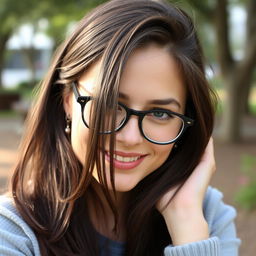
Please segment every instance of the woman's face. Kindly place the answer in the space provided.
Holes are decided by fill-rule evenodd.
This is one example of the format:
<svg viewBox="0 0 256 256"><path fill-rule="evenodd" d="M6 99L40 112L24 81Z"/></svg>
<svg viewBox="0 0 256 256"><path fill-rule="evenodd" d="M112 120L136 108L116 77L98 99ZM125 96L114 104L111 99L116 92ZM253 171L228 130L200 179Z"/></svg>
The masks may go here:
<svg viewBox="0 0 256 256"><path fill-rule="evenodd" d="M119 90L120 97L119 101L128 107L137 110L150 110L156 108L162 108L183 114L185 109L186 95L186 91L185 86L177 65L174 59L166 49L155 44L151 44L146 47L135 50L128 60L121 78ZM116 133L116 145L114 158L115 176L115 183L116 191L121 192L127 192L134 188L141 180L154 171L164 163L168 157L173 147L173 144L165 145L160 145L154 144L146 140L140 132L138 124L138 117L132 115L126 125L121 130ZM75 96L72 94L64 98L64 105L66 113L70 115L72 120L71 133L71 141L73 149L80 162L84 163L87 146L88 135L89 131L82 121L80 105L76 101ZM81 95L87 96L94 94L95 86L100 70L100 62L96 63L83 74L78 82L78 89ZM109 158L107 153L105 156L108 186L111 190L109 167ZM99 180L95 169L94 174L95 179Z"/></svg>

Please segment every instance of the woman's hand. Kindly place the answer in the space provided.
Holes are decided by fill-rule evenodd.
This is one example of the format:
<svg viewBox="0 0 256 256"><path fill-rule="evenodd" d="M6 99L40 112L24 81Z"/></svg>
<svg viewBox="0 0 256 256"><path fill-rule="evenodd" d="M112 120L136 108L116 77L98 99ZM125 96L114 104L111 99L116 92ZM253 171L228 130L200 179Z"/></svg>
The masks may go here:
<svg viewBox="0 0 256 256"><path fill-rule="evenodd" d="M160 199L156 206L159 211L163 216L167 226L174 245L179 245L206 239L209 238L208 225L203 215L203 200L211 178L216 168L215 165L213 141L211 137L201 160L191 175L181 187L179 186L170 190Z"/></svg>

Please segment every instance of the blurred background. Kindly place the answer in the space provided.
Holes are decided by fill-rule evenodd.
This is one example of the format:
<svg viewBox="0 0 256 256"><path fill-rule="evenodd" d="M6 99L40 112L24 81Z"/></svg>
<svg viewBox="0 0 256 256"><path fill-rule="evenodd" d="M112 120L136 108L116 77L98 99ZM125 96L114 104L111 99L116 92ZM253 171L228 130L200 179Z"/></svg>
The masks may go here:
<svg viewBox="0 0 256 256"><path fill-rule="evenodd" d="M242 239L241 256L255 256L256 246L255 240L256 234L256 78L256 0L185 0L178 1L178 5L187 11L192 17L196 25L205 55L205 68L208 80L219 97L214 134L217 166L217 171L211 184L224 192L224 201L235 206L238 210L237 225L238 236ZM92 8L106 1L100 0L24 0L20 1L12 0L0 0L0 145L0 194L6 191L17 155L19 143L23 132L24 122L27 112L33 98L33 90L45 73L55 50L80 18Z"/></svg>

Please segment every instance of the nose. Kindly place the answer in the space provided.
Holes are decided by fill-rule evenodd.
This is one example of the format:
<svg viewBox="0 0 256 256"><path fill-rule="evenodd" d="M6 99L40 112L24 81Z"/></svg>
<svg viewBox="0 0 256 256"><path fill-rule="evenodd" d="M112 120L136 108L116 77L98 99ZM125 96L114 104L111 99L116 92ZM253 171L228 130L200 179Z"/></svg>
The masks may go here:
<svg viewBox="0 0 256 256"><path fill-rule="evenodd" d="M138 117L136 116L131 116L127 123L126 124L121 130L116 133L116 140L121 143L127 146L133 146L139 144L143 142L143 136L140 131L138 124Z"/></svg>

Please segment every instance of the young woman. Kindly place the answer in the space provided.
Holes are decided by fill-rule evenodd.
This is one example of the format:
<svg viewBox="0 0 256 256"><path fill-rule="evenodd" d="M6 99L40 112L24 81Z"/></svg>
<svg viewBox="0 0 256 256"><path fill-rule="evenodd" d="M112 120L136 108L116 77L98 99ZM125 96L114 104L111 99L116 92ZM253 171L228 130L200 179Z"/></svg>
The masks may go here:
<svg viewBox="0 0 256 256"><path fill-rule="evenodd" d="M47 75L40 85L40 90L27 121L27 129L22 143L20 157L13 176L11 196L2 196L0 206L0 255L40 255L44 256L55 255L120 255L139 256L143 255L222 256L238 256L239 241L236 237L234 224L235 210L222 202L220 192L208 186L215 167L212 138L213 120L213 97L205 77L201 49L191 20L182 10L160 1L138 0L114 0L100 6L84 17L75 31L60 48Z"/></svg>

